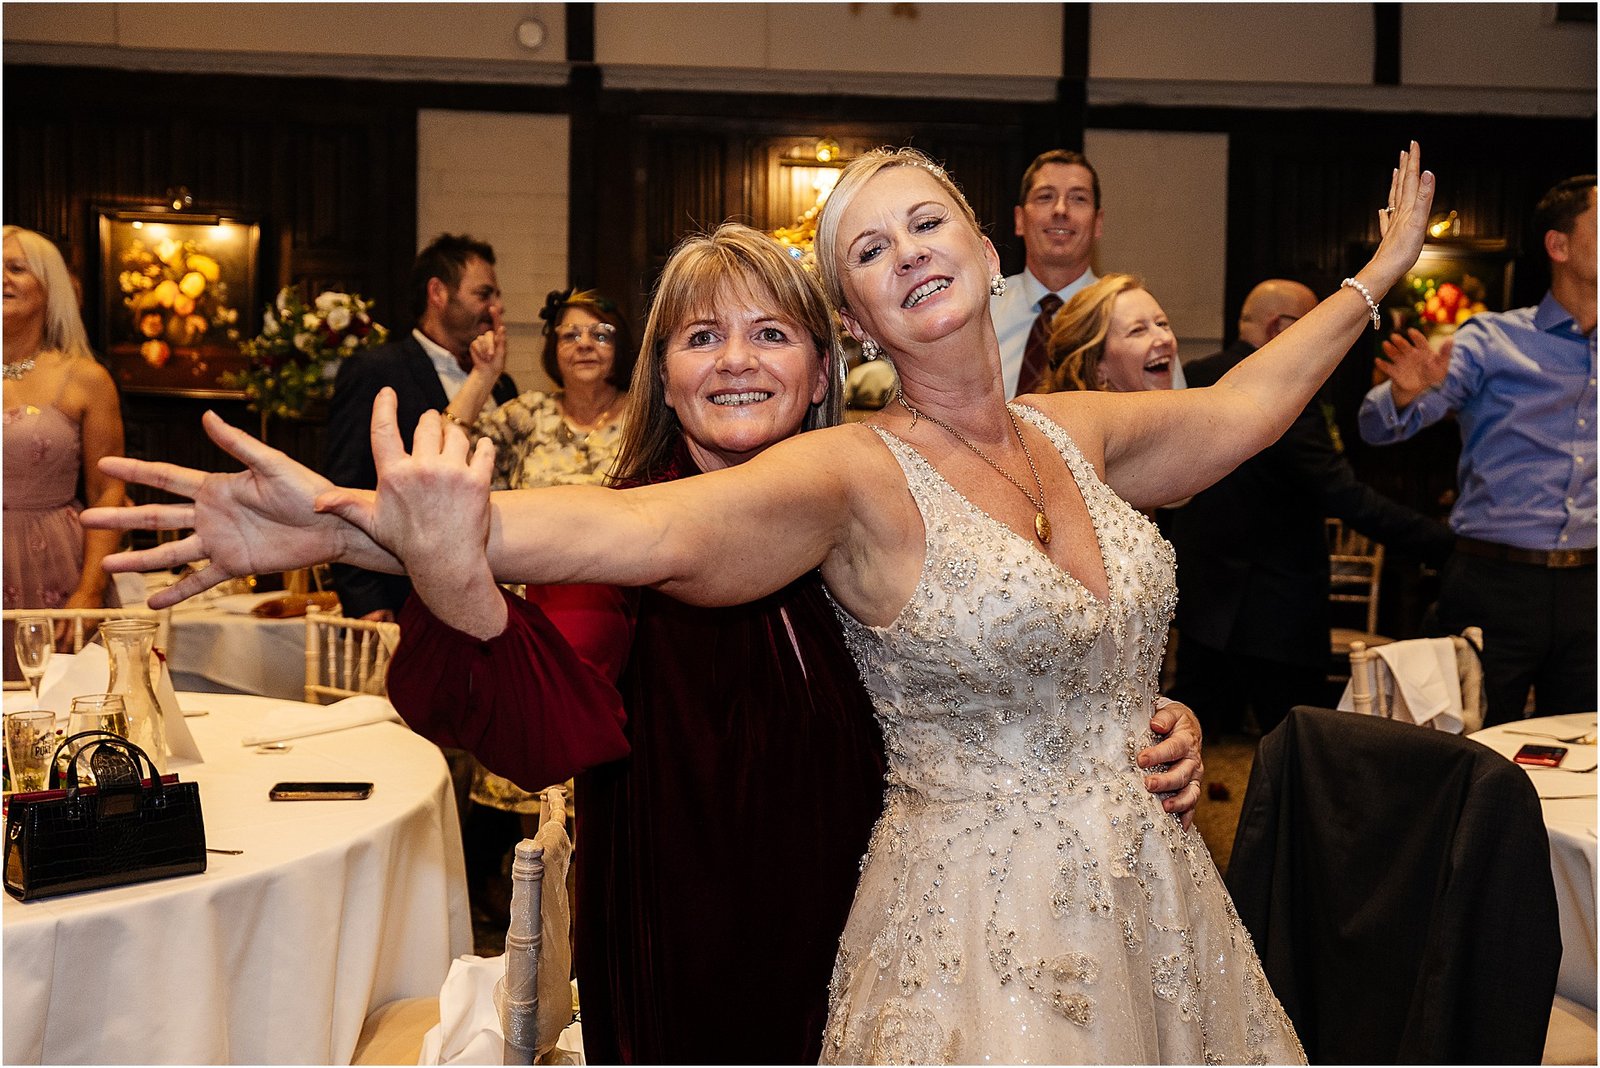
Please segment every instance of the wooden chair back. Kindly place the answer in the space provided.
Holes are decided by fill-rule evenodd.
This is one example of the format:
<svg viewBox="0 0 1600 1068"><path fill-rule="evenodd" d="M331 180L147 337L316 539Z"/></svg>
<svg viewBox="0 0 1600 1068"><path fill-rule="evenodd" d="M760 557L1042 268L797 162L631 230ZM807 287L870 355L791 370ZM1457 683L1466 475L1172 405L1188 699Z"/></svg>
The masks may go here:
<svg viewBox="0 0 1600 1068"><path fill-rule="evenodd" d="M1364 629L1367 634L1375 634L1378 618L1379 594L1384 558L1384 547L1361 534L1345 527L1339 519L1329 517L1327 521L1330 565L1330 602L1336 605L1354 604L1365 608Z"/></svg>
<svg viewBox="0 0 1600 1068"><path fill-rule="evenodd" d="M355 619L329 613L312 606L306 613L305 699L308 703L319 704L362 694L386 695L386 673L391 655L399 640L399 624Z"/></svg>

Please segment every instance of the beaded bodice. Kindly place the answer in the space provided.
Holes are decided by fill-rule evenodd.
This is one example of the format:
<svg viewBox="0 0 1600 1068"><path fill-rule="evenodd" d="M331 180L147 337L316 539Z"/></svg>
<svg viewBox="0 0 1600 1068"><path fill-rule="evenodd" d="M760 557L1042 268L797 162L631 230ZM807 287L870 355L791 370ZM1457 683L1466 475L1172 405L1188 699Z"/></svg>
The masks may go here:
<svg viewBox="0 0 1600 1068"><path fill-rule="evenodd" d="M880 718L890 762L890 782L944 802L1000 793L1017 795L1076 789L1109 776L1126 777L1135 771L1134 756L1150 742L1148 719L1175 597L1173 552L1149 521L1105 486L1065 432L1030 406L1015 405L1013 409L1048 436L1063 456L1090 509L1110 592L1104 604L1034 546L963 498L919 453L887 431L878 430L901 465L925 523L927 548L919 584L898 618L886 628L866 627L841 612L849 644Z"/></svg>

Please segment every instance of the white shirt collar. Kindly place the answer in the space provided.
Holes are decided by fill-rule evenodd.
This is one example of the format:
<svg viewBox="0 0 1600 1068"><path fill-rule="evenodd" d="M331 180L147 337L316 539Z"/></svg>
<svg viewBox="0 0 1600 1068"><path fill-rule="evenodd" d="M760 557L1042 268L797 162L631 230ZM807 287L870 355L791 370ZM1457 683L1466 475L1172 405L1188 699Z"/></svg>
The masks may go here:
<svg viewBox="0 0 1600 1068"><path fill-rule="evenodd" d="M453 399L465 383L469 373L462 370L454 355L425 335L420 329L414 328L412 334L432 363L448 398Z"/></svg>
<svg viewBox="0 0 1600 1068"><path fill-rule="evenodd" d="M1047 293L1055 292L1064 302L1081 290L1094 283L1098 278L1092 268L1088 268L1076 279L1057 291L1049 290L1042 281L1036 278L1026 266L1021 276L1024 295L1028 298L1029 306L1036 315L1040 311L1039 302Z"/></svg>

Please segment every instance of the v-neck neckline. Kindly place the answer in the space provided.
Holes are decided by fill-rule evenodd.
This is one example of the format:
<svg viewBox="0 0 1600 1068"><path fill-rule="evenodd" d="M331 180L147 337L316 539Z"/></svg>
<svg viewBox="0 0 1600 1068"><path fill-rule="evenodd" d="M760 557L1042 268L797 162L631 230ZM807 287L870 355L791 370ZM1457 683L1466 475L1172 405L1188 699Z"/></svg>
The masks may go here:
<svg viewBox="0 0 1600 1068"><path fill-rule="evenodd" d="M1048 431L1035 423L1024 411L1021 416L1043 434L1066 465L1087 511L1094 534L1101 572L1105 582L1106 595L1098 595L1077 576L1051 558L1035 540L1024 536L976 504L952 484L948 478L912 444L898 434L893 435L971 512L1002 530L1041 558L1049 569L1063 577L1083 592L1095 606L1109 610L1115 599L1107 559L1101 524L1092 506L1073 458L1066 455ZM1027 406L1008 404L1008 409L1023 408ZM1076 452L1076 443L1072 442L1072 449Z"/></svg>

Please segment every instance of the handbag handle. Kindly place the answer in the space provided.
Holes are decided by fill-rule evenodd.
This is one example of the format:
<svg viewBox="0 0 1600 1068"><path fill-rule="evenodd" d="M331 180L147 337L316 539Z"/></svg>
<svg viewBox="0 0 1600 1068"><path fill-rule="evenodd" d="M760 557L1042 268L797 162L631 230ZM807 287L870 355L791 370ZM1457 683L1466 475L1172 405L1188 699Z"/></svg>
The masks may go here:
<svg viewBox="0 0 1600 1068"><path fill-rule="evenodd" d="M77 764L85 752L93 752L105 746L120 750L133 761L136 790L147 766L152 785L151 790L156 804L163 803L165 787L158 770L149 756L142 748L121 736L109 731L95 730L81 732L65 739L58 747L51 761L50 772L50 789L61 788L60 759L64 751L71 749L65 788L68 801L76 801L80 788Z"/></svg>

